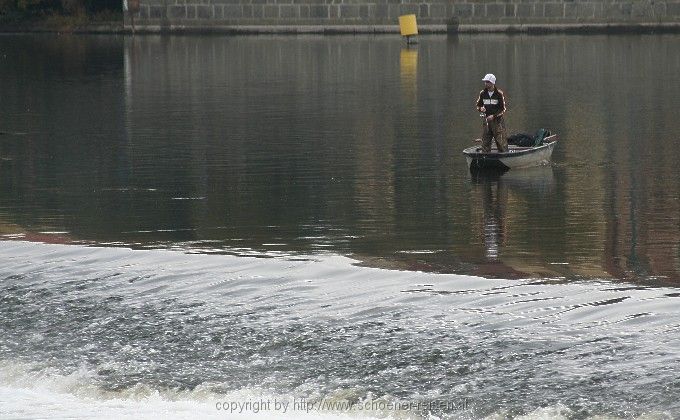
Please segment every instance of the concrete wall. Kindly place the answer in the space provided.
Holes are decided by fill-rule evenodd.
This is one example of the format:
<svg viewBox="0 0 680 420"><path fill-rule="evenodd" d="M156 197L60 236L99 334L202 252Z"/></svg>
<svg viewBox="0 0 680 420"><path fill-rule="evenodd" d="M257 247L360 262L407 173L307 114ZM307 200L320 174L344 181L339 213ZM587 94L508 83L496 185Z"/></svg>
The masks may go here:
<svg viewBox="0 0 680 420"><path fill-rule="evenodd" d="M236 29L240 27L289 27L299 31L333 27L342 32L342 27L373 27L375 32L395 30L398 16L405 14L416 14L419 26L432 29L474 27L487 28L534 24L549 29L551 25L598 24L674 26L680 24L680 0L459 0L140 0L140 9L133 17L136 28L176 29ZM127 15L126 25L132 23Z"/></svg>

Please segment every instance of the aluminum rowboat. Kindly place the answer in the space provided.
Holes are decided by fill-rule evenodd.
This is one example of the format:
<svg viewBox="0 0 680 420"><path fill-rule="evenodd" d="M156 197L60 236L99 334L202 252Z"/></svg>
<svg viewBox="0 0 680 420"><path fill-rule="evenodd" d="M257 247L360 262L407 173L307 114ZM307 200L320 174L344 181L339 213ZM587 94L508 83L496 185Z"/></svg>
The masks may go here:
<svg viewBox="0 0 680 420"><path fill-rule="evenodd" d="M510 144L508 152L499 152L494 148L488 153L482 152L479 145L466 148L463 152L466 158L469 169L472 171L488 169L503 170L518 168L537 166L547 163L550 159L554 148L558 138L556 133L543 139L542 145L531 147L522 147Z"/></svg>

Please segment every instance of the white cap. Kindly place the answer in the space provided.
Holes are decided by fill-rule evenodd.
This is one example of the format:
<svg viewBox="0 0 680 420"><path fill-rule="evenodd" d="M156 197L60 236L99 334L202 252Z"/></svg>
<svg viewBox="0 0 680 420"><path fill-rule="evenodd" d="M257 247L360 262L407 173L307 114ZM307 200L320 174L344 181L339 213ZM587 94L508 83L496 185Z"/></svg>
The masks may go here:
<svg viewBox="0 0 680 420"><path fill-rule="evenodd" d="M487 82L487 81L495 85L496 79L496 77L492 74L486 74L482 80L482 81Z"/></svg>

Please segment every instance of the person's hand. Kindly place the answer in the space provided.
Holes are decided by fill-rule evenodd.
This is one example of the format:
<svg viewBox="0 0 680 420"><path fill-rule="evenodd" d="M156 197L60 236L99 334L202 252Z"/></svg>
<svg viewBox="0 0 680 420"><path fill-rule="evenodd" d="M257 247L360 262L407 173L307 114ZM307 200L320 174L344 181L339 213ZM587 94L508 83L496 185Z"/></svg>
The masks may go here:
<svg viewBox="0 0 680 420"><path fill-rule="evenodd" d="M484 106L483 106L479 108L480 112L485 112L486 110Z"/></svg>
<svg viewBox="0 0 680 420"><path fill-rule="evenodd" d="M494 117L493 115L490 115L486 117L486 120L490 122L491 121L495 118Z"/></svg>

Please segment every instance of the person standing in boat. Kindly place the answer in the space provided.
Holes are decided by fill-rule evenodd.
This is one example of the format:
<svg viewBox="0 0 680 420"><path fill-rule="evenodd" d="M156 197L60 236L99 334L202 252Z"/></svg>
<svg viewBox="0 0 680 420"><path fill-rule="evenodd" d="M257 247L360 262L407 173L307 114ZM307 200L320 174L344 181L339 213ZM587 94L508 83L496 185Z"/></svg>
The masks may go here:
<svg viewBox="0 0 680 420"><path fill-rule="evenodd" d="M479 112L485 114L485 124L483 125L482 144L482 151L488 154L491 150L492 138L496 143L499 152L506 152L508 149L504 117L506 110L506 103L504 93L496 87L496 77L492 74L486 74L482 80L485 84L485 88L480 93L476 104Z"/></svg>

